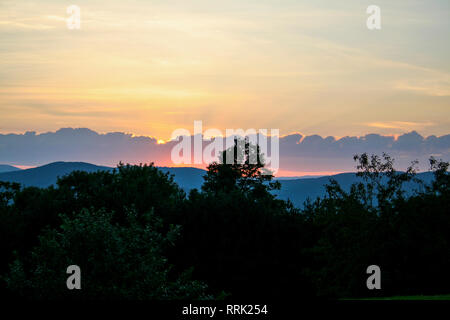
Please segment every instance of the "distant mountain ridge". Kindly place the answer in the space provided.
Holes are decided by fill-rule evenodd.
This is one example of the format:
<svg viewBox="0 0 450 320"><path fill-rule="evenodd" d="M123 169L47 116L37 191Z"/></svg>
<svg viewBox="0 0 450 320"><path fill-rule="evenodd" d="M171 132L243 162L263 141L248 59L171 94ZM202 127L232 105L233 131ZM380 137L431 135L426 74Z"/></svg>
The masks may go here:
<svg viewBox="0 0 450 320"><path fill-rule="evenodd" d="M13 166L7 165L1 165L0 163L0 173L16 171L18 171L22 169Z"/></svg>
<svg viewBox="0 0 450 320"><path fill-rule="evenodd" d="M56 162L34 168L17 171L6 172L0 173L0 181L16 182L21 184L24 186L47 187L56 183L58 177L64 176L76 170L90 172L110 170L114 169L110 167L100 166L82 162Z"/></svg>
<svg viewBox="0 0 450 320"><path fill-rule="evenodd" d="M112 171L114 167L100 166L84 162L64 162L60 161L34 168L23 170L17 169L16 171L4 172L0 172L0 181L16 182L21 184L24 186L47 187L56 184L58 177L62 177L69 174L74 171L96 172L97 171ZM200 188L203 182L203 178L202 177L205 172L205 170L187 167L157 167L164 173L168 172L174 175L174 180L179 186L185 190L189 190L195 188Z"/></svg>
<svg viewBox="0 0 450 320"><path fill-rule="evenodd" d="M0 173L0 181L16 182L26 186L47 187L56 183L58 177L62 177L74 171L96 172L97 171L110 171L115 169L111 167L101 166L83 162L55 162L43 166L30 169L22 170L18 169L14 171ZM362 180L353 173L343 173L335 175L312 178L284 179L280 178L281 190L273 192L281 199L286 200L290 199L296 207L302 207L307 198L313 200L324 195L326 191L325 186L332 179L336 180L345 191L349 190L352 184ZM187 192L195 188L200 189L203 183L203 177L207 171L201 169L189 167L158 167L164 173L168 172L174 176L174 180L181 188ZM433 178L433 174L430 172L418 173L418 178L428 184ZM405 185L406 192L410 192L419 186L412 182Z"/></svg>
<svg viewBox="0 0 450 320"><path fill-rule="evenodd" d="M294 180L283 180L279 182L282 184L281 190L274 192L280 198L285 200L290 199L296 207L302 207L305 201L309 198L314 201L318 197L322 197L325 195L326 191L325 185L329 183L331 179L336 180L344 191L349 191L352 184L359 182L363 182L363 179L357 176L356 173L342 173L337 175L318 177L320 178L310 178ZM433 172L421 172L416 176L426 184L429 184L433 179ZM409 182L404 185L404 190L407 194L421 187L418 184L414 182Z"/></svg>

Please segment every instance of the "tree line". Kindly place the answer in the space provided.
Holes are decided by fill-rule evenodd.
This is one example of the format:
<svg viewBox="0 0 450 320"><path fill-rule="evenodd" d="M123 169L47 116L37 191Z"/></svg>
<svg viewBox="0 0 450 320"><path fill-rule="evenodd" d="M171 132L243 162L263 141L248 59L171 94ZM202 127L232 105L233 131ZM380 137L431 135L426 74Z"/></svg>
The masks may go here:
<svg viewBox="0 0 450 320"><path fill-rule="evenodd" d="M295 208L290 202L277 199L272 192L281 186L264 172L264 160L257 147L245 142L243 150L237 150L237 143L233 152L245 152L243 163L225 164L231 150L224 151L220 160L209 165L202 188L185 193L168 173L164 174L153 165L119 165L115 170L91 173L76 171L58 179L56 186L46 188L24 187L14 183L0 182L0 290L4 296L30 299L135 300L150 300L256 298L270 299L337 298L450 293L450 223L448 163L430 158L430 170L434 172L434 182L406 195L402 185L417 178L414 164L404 172L395 171L394 160L385 154L381 156L362 154L354 157L362 182L353 184L349 191L343 190L336 181L329 182L324 197L308 200L303 208ZM82 273L82 290L68 290L66 286L66 267L78 264ZM377 265L381 268L382 290L368 290L366 286L368 265ZM250 164L248 158L252 151L258 154L258 164Z"/></svg>

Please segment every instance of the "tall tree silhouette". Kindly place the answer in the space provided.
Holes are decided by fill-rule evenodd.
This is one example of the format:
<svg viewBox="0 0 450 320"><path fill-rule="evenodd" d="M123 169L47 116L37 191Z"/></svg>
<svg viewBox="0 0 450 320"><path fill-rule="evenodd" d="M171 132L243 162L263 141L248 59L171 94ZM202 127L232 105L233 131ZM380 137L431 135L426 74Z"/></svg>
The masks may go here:
<svg viewBox="0 0 450 320"><path fill-rule="evenodd" d="M208 171L205 177L205 181L202 187L202 191L215 193L220 192L229 192L237 189L244 192L252 192L261 196L265 195L268 196L270 191L276 189L280 189L280 183L271 181L274 176L265 166L264 155L261 154L259 145L253 145L247 139L235 138L233 146L223 151L219 158L219 162L213 162L207 167Z"/></svg>

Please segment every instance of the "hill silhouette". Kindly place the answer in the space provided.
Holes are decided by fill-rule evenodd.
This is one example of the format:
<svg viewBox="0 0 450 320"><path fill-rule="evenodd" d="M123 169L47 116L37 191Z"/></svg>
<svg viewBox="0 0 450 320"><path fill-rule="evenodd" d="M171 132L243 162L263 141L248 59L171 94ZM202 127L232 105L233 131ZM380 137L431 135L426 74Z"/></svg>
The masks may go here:
<svg viewBox="0 0 450 320"><path fill-rule="evenodd" d="M95 165L82 162L55 162L42 166L24 170L0 173L0 181L16 182L21 184L24 186L47 187L56 183L58 177L62 177L74 171L81 171L92 172L104 170L112 170L113 168Z"/></svg>
<svg viewBox="0 0 450 320"><path fill-rule="evenodd" d="M206 173L206 171L201 169L189 167L157 167L164 173L168 172L174 176L174 180L181 188L187 192L195 188L200 189L203 182L203 177Z"/></svg>
<svg viewBox="0 0 450 320"><path fill-rule="evenodd" d="M74 171L96 172L97 171L110 171L114 169L114 167L100 166L84 162L64 162L60 161L34 168L23 170L16 168L16 171L4 172L0 172L0 181L21 183L23 186L46 187L56 184L57 178L67 175ZM181 167L180 168L174 167L158 167L164 173L168 172L174 175L174 180L181 188L187 191L194 188L200 188L203 181L203 175L205 174L205 170L195 168Z"/></svg>
<svg viewBox="0 0 450 320"><path fill-rule="evenodd" d="M289 179L280 177L278 180L281 184L281 189L273 191L279 199L286 200L290 199L296 207L302 207L304 203L308 198L313 200L324 195L326 191L325 185L329 183L331 179L336 180L342 187L344 191L349 191L352 184L362 180L353 173L343 173L341 174L311 178L299 178ZM56 162L30 169L7 172L0 173L0 181L21 183L24 186L46 187L56 184L57 178L67 175L74 171L96 172L97 171L110 171L115 168L104 166L98 166L93 164L82 162ZM207 171L201 169L188 167L157 167L163 172L172 174L176 183L187 193L192 189L200 189L203 183L203 177ZM417 177L426 183L430 182L433 176L430 172L419 173ZM405 185L406 191L409 192L418 187L417 184L410 182Z"/></svg>
<svg viewBox="0 0 450 320"><path fill-rule="evenodd" d="M279 197L280 199L287 200L291 200L296 207L301 207L305 201L309 198L313 200L324 195L326 191L325 185L329 183L332 179L337 181L344 191L348 192L353 184L359 182L363 182L361 178L356 176L356 173L344 173L340 174L315 178L310 178L290 180L281 180L281 189L275 192ZM428 184L432 181L434 175L430 172L418 173L417 178ZM407 182L404 187L407 194L412 192L415 189L419 188L419 184L412 182Z"/></svg>
<svg viewBox="0 0 450 320"><path fill-rule="evenodd" d="M21 170L22 169L13 166L7 165L0 165L0 173L7 172L9 172Z"/></svg>

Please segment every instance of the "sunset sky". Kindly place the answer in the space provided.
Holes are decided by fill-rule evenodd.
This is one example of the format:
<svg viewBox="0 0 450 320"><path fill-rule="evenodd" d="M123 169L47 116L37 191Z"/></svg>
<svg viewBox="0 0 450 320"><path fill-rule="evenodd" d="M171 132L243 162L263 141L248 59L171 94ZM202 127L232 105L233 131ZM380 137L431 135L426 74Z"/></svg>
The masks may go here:
<svg viewBox="0 0 450 320"><path fill-rule="evenodd" d="M58 0L20 1L0 0L0 133L46 132L65 127L85 127L101 132L120 131L167 140L176 128L192 129L194 120L202 120L204 128L278 128L283 135L295 132L338 137L371 133L395 135L415 130L424 135L442 135L450 133L450 1L310 1L288 0L131 0ZM67 7L73 4L81 7L81 30L69 30L66 25ZM368 30L366 8L373 3L381 8L381 30Z"/></svg>

